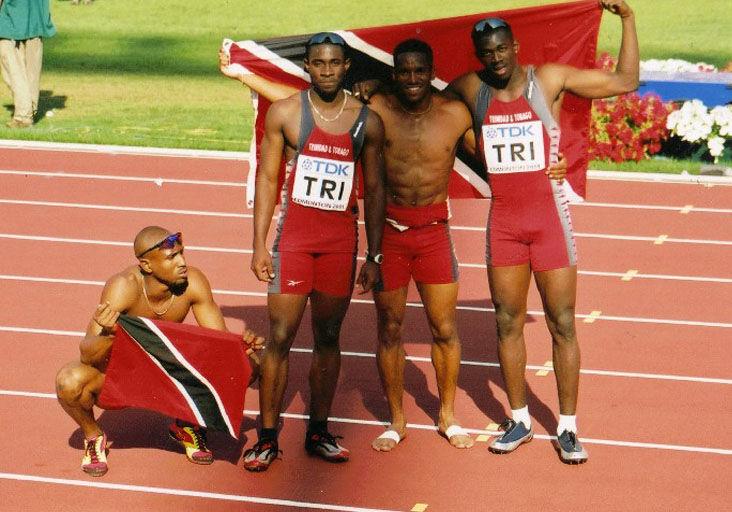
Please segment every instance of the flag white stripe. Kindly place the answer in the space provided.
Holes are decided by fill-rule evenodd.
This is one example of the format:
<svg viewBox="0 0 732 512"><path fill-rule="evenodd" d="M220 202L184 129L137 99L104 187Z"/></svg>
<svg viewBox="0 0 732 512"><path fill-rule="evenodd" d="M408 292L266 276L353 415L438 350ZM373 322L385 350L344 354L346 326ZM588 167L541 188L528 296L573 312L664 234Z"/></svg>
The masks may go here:
<svg viewBox="0 0 732 512"><path fill-rule="evenodd" d="M150 360L154 364L164 373L178 390L192 411L198 422L201 426L207 426L192 398L182 384L168 373L159 361L154 357L132 336L129 336L131 340L138 345L143 352Z"/></svg>
<svg viewBox="0 0 732 512"><path fill-rule="evenodd" d="M183 366L204 384L215 399L221 414L232 437L237 438L239 432L235 432L222 401L218 393L212 384L192 365L187 360L177 349L163 332L150 320L146 318L139 317L155 334L159 336L162 341L175 356L180 364ZM194 413L198 419L200 413L196 407ZM201 425L205 426L202 422Z"/></svg>

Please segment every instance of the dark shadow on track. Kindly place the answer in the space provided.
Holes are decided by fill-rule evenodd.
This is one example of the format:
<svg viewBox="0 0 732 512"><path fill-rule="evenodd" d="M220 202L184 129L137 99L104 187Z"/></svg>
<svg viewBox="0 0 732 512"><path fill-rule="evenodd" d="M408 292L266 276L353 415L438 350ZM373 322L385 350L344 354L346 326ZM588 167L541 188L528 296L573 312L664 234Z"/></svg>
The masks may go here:
<svg viewBox="0 0 732 512"><path fill-rule="evenodd" d="M156 412L135 408L129 408L121 410L105 410L98 416L98 422L100 426L107 435L112 449L151 448L184 454L184 449L168 437L168 427L173 420ZM245 416L241 426L239 440L234 439L224 432L208 431L208 445L214 455L215 460L223 460L236 465L241 457L243 447L248 443L248 438L243 434L254 427L254 420ZM69 438L69 445L76 449L83 450L83 433L77 428Z"/></svg>

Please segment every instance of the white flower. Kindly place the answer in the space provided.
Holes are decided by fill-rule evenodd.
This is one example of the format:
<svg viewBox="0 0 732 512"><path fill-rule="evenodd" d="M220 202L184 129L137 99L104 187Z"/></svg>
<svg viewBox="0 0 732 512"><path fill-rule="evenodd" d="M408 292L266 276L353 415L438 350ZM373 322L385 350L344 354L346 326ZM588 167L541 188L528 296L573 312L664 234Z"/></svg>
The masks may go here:
<svg viewBox="0 0 732 512"><path fill-rule="evenodd" d="M684 60L676 59L666 59L664 60L652 59L639 62L641 71L657 71L670 73L687 72L718 72L717 68L713 65L702 62L692 63Z"/></svg>
<svg viewBox="0 0 732 512"><path fill-rule="evenodd" d="M710 112L715 124L719 127L719 135L726 137L732 136L732 105L728 105L724 106L718 106L713 108Z"/></svg>
<svg viewBox="0 0 732 512"><path fill-rule="evenodd" d="M679 110L673 110L667 117L666 128L672 131L676 129L679 124L681 120L681 114Z"/></svg>
<svg viewBox="0 0 732 512"><path fill-rule="evenodd" d="M715 158L715 159L721 155L724 150L725 140L724 138L717 136L710 139L707 144L711 156Z"/></svg>
<svg viewBox="0 0 732 512"><path fill-rule="evenodd" d="M672 118L667 123L667 127L672 130L674 134L679 136L684 140L688 142L693 143L705 140L712 132L714 123L714 119L707 109L703 102L695 99L684 103L680 109L668 117Z"/></svg>

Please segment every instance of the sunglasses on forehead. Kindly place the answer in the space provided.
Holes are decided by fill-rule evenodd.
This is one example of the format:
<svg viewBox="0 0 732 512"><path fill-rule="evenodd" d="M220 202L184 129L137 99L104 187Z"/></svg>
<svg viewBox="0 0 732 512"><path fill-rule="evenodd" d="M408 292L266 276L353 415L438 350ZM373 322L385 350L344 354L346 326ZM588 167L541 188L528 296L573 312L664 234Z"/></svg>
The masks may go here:
<svg viewBox="0 0 732 512"><path fill-rule="evenodd" d="M327 43L341 46L346 47L347 45L346 41L339 35L331 32L322 32L314 35L310 37L306 43L307 48L308 47L319 44L323 44Z"/></svg>
<svg viewBox="0 0 732 512"><path fill-rule="evenodd" d="M487 18L477 22L474 26L472 30L473 34L479 34L485 32L489 32L496 29L501 28L510 28L507 22L499 18Z"/></svg>
<svg viewBox="0 0 732 512"><path fill-rule="evenodd" d="M140 258L146 254L156 249L172 249L178 243L182 244L182 232L178 232L173 234L169 235L154 245L138 254L136 257Z"/></svg>

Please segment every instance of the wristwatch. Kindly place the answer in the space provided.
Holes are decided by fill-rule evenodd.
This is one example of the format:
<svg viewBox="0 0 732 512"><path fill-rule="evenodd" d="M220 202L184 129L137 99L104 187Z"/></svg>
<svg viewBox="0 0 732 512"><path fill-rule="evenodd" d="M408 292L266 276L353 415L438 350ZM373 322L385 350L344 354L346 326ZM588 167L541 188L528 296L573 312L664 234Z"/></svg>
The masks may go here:
<svg viewBox="0 0 732 512"><path fill-rule="evenodd" d="M382 264L384 257L382 253L378 253L372 256L367 250L365 254L366 261L372 262L378 265Z"/></svg>

